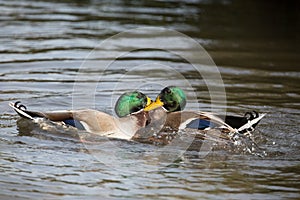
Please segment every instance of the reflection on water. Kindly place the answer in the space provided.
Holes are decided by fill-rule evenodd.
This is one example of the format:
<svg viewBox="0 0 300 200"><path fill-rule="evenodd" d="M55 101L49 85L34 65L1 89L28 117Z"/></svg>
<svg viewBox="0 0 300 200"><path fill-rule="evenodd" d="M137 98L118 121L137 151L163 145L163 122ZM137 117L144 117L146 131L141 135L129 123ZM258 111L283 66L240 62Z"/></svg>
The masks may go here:
<svg viewBox="0 0 300 200"><path fill-rule="evenodd" d="M299 22L298 1L238 1L234 0L222 1L121 1L77 1L73 0L55 1L0 1L0 45L0 106L2 113L0 117L0 150L0 198L6 199L17 198L25 199L56 198L68 199L104 197L108 198L191 199L236 199L247 198L260 199L272 199L299 198L300 139L299 128L300 84L299 57ZM55 134L50 136L47 131L34 131L17 127L17 116L8 106L8 102L20 100L34 110L71 109L74 82L79 74L78 70L90 51L103 40L119 32L143 26L152 26L174 29L191 37L201 44L209 53L217 64L225 85L227 100L227 113L240 114L250 110L268 113L258 126L255 138L261 148L267 152L267 156L263 158L257 156L229 151L225 149L217 149L204 157L201 153L190 151L173 163L166 163L151 154L159 147L121 141L99 141L89 146L98 156L94 156L72 135ZM116 41L114 48L108 49L100 45L100 56L90 59L89 65L82 73L81 85L88 88L91 84L96 83L96 108L113 114L113 98L128 89L139 87L154 99L161 87L157 82L165 79L168 84L176 84L187 80L194 88L186 91L189 97L196 95L198 100L190 103L191 108L209 111L211 106L211 98L205 81L194 72L186 61L171 53L155 49L141 49L132 52L113 62L110 69L105 71L99 65L116 53L124 51L128 47L140 47L142 41L149 39L146 34L139 38L124 38ZM178 80L163 70L151 69L152 64L169 66L184 76L186 80ZM163 35L156 35L155 43L170 43L175 50L187 48ZM135 66L140 66L130 74L127 69ZM121 79L125 82L117 87L112 87ZM189 50L190 55L197 55L193 50ZM118 151L113 151L110 147L118 147ZM101 82L97 82L101 74Z"/></svg>

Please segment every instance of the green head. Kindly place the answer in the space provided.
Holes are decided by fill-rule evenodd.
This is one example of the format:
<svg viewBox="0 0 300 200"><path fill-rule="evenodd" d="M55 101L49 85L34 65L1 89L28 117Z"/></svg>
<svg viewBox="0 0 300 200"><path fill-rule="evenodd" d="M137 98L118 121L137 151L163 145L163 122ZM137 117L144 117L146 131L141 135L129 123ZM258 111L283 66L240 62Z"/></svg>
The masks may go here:
<svg viewBox="0 0 300 200"><path fill-rule="evenodd" d="M164 107L167 111L171 112L180 111L184 109L186 104L186 96L183 90L178 87L174 86L170 86L164 88L157 97L155 101L145 108L145 111L149 111L155 109L159 107Z"/></svg>
<svg viewBox="0 0 300 200"><path fill-rule="evenodd" d="M180 111L184 109L186 105L186 96L184 92L181 88L174 86L168 86L170 87L165 87L160 93L157 98L158 99L163 103L163 107L170 112Z"/></svg>
<svg viewBox="0 0 300 200"><path fill-rule="evenodd" d="M120 117L123 117L133 113L141 110L151 104L151 99L144 94L140 92L136 91L132 91L134 92L128 92L121 95L117 101L116 105L115 106L115 110L116 114Z"/></svg>

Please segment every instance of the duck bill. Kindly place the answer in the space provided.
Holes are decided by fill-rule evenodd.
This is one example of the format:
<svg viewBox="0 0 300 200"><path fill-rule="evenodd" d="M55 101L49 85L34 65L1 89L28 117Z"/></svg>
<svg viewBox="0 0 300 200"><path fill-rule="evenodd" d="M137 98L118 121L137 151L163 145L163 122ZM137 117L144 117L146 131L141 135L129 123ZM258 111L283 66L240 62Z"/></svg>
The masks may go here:
<svg viewBox="0 0 300 200"><path fill-rule="evenodd" d="M162 101L161 101L159 97L158 96L154 102L152 102L144 108L144 111L148 111L153 110L157 108L162 107L164 105Z"/></svg>
<svg viewBox="0 0 300 200"><path fill-rule="evenodd" d="M150 100L152 99L147 96L147 102L146 107L147 107L154 101Z"/></svg>

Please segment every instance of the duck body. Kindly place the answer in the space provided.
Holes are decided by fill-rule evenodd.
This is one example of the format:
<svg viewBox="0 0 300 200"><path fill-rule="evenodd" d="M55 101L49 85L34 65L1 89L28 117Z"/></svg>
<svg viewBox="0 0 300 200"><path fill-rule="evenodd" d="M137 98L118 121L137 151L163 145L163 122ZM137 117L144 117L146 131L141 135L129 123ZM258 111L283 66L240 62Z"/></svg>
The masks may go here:
<svg viewBox="0 0 300 200"><path fill-rule="evenodd" d="M62 122L63 124L75 127L79 130L83 130L97 135L109 137L129 140L139 128L146 126L148 119L147 111L145 113L143 109L152 102L151 99L144 94L138 91L134 91L132 92L128 92L121 95L116 103L115 110L117 114L120 118L114 117L106 113L96 110L89 109L79 110L68 110L45 112L36 112L27 110L26 107L18 102L9 104L21 117L29 119L34 120L38 118L42 118L47 119L54 122Z"/></svg>
<svg viewBox="0 0 300 200"><path fill-rule="evenodd" d="M218 135L222 138L224 138L229 141L233 141L233 136L237 134L245 135L252 133L259 122L266 114L259 114L255 111L251 112L246 112L244 116L220 115L208 112L194 111L188 111L184 110L186 103L186 97L184 93L180 88L174 86L170 86L163 89L157 97L155 101L150 104L145 110L153 113L151 118L157 118L165 122L160 127L161 133L170 133L183 130L189 130L194 132L196 137L198 136L202 137L208 133L213 133L213 135ZM143 132L144 128L139 130L135 137L147 141L143 136L148 135ZM153 136L149 136L153 140L157 140ZM154 135L161 136L163 135L155 133ZM163 143L167 143L170 141L163 141ZM149 132L149 128L146 128Z"/></svg>

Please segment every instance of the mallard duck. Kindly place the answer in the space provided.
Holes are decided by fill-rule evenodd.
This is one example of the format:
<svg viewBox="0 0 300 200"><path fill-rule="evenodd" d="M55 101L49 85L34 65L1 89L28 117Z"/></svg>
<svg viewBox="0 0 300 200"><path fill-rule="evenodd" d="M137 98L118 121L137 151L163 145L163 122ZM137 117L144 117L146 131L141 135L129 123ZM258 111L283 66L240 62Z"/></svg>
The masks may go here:
<svg viewBox="0 0 300 200"><path fill-rule="evenodd" d="M136 140L161 142L161 138L165 138L162 143L167 144L175 137L170 138L168 133L178 132L179 130L192 129L196 129L195 134L200 133L201 137L208 131L227 140L231 140L237 134L249 134L253 131L255 127L264 116L265 114L259 115L256 111L248 112L243 116L225 116L217 115L213 113L196 111L184 111L186 104L186 96L184 92L180 87L170 86L164 88L153 102L144 109L148 111L151 119L159 119L165 123L160 124L160 134L148 135L144 132L151 132L152 129L148 127L143 128L137 132L134 137Z"/></svg>
<svg viewBox="0 0 300 200"><path fill-rule="evenodd" d="M118 99L115 107L115 111L120 118L114 117L106 113L95 110L90 109L78 110L64 110L60 111L40 112L36 112L27 110L25 106L19 103L20 101L13 103L9 104L20 116L29 119L34 120L38 118L45 118L51 121L57 122L61 122L67 125L72 126L85 131L103 136L122 139L131 139L135 132L142 127L145 127L149 119L147 113L148 112L144 112L144 108L151 104L151 99L144 94L135 90L134 92L130 92L122 94Z"/></svg>

